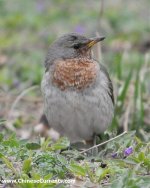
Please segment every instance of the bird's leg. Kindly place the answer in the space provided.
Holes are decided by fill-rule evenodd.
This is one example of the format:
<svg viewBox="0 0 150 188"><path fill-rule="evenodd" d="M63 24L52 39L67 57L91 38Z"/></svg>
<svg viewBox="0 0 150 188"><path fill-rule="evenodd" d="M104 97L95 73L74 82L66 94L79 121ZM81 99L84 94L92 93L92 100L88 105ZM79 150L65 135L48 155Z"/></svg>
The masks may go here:
<svg viewBox="0 0 150 188"><path fill-rule="evenodd" d="M93 145L95 146L97 143L97 135L95 133L93 136ZM95 156L98 154L98 148L96 147L97 148L93 148L92 151L92 155Z"/></svg>
<svg viewBox="0 0 150 188"><path fill-rule="evenodd" d="M71 145L72 149L73 148L81 151L85 149L89 148L89 144L86 143L88 142L82 141L79 142L73 143ZM91 144L90 145L91 147Z"/></svg>
<svg viewBox="0 0 150 188"><path fill-rule="evenodd" d="M97 141L97 135L95 134L94 133L93 138L94 139L86 141L86 144L88 148L89 148L96 145ZM96 156L98 153L98 148L97 147L93 149L91 149L88 153L89 155Z"/></svg>

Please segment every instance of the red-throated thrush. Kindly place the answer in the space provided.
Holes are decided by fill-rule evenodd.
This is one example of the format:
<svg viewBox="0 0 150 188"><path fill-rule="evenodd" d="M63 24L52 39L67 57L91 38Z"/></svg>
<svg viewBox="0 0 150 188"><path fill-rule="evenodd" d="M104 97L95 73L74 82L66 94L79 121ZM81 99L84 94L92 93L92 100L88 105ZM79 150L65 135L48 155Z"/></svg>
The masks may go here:
<svg viewBox="0 0 150 188"><path fill-rule="evenodd" d="M77 142L83 140L88 141L93 139L93 135L103 133L111 123L113 117L114 111L114 104L113 87L108 73L105 67L97 61L92 58L91 51L91 47L98 42L102 41L105 37L87 38L79 34L73 33L63 35L63 36L59 38L50 46L45 62L45 66L46 70L42 82L42 92L44 99L44 112L47 118L49 125L58 132L59 132L60 136L67 136L72 143Z"/></svg>

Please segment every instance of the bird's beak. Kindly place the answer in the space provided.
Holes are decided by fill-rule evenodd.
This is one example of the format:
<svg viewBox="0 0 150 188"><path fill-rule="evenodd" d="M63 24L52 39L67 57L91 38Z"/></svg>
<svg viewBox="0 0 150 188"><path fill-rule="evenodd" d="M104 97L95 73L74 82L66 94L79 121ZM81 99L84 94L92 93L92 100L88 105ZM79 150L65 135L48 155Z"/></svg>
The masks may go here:
<svg viewBox="0 0 150 188"><path fill-rule="evenodd" d="M93 37L95 38L91 38L87 44L86 46L89 48L90 48L97 43L104 40L106 38L104 37Z"/></svg>

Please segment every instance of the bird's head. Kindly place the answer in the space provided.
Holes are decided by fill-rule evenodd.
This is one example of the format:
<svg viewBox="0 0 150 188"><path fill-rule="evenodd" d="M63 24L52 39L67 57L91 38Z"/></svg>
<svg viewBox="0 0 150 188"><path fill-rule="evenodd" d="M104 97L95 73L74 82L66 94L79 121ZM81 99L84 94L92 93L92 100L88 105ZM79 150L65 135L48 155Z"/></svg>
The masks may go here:
<svg viewBox="0 0 150 188"><path fill-rule="evenodd" d="M46 65L46 69L51 64L57 59L68 59L81 57L86 58L91 58L91 49L96 43L101 41L105 39L105 37L100 37L88 38L82 35L80 35L76 33L69 33L71 34L66 34L62 36L52 43L49 49L48 54L45 61Z"/></svg>

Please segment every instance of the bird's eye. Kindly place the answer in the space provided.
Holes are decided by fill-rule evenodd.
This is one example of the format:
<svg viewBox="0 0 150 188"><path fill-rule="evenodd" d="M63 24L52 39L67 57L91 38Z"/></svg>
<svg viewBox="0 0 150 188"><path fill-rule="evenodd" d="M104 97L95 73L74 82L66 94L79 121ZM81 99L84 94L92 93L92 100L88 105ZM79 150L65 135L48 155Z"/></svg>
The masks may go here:
<svg viewBox="0 0 150 188"><path fill-rule="evenodd" d="M79 49L81 46L81 44L79 43L77 43L73 45L74 49Z"/></svg>

